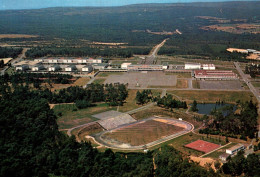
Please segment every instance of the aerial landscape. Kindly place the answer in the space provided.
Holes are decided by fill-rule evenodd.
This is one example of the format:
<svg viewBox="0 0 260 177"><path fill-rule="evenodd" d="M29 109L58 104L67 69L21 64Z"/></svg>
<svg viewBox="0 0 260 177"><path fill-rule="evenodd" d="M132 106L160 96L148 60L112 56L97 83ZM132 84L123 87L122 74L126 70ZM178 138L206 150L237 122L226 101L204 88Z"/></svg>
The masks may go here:
<svg viewBox="0 0 260 177"><path fill-rule="evenodd" d="M73 2L57 0L47 3L40 0L24 0L11 2L4 0L0 5L0 176L48 176L52 177L75 176L177 176L259 176L260 172L260 12L260 1L254 1L167 1L148 0L146 1L125 0L96 1L90 2L77 0Z"/></svg>

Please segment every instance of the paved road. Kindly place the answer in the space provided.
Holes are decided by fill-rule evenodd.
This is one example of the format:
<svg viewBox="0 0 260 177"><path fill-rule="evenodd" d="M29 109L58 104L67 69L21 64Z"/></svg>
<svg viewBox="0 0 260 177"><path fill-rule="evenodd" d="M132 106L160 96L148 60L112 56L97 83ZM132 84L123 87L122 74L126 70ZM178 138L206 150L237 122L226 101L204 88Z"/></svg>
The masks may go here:
<svg viewBox="0 0 260 177"><path fill-rule="evenodd" d="M234 62L234 64L237 70L245 83L246 83L250 90L254 95L258 101L258 114L260 114L260 94L257 90L252 84L245 74L244 73L240 67L240 66L239 62ZM259 130L258 135L259 139L260 137L260 124L258 130Z"/></svg>
<svg viewBox="0 0 260 177"><path fill-rule="evenodd" d="M25 56L26 51L30 48L25 48L21 51L23 52L15 59L11 60L11 65L12 65L17 62L21 61ZM3 75L4 75L5 71L10 67L6 66L1 72L0 74Z"/></svg>
<svg viewBox="0 0 260 177"><path fill-rule="evenodd" d="M165 43L169 38L166 39L161 42L161 43L154 47L154 48L150 55L146 57L145 64L149 65L154 64L155 64L154 61L159 50Z"/></svg>

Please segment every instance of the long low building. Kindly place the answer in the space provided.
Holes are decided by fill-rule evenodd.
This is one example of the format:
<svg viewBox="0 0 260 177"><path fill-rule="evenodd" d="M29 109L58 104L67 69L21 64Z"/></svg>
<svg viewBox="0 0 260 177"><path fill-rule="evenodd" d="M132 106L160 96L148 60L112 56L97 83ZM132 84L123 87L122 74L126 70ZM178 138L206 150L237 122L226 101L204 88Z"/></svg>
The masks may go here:
<svg viewBox="0 0 260 177"><path fill-rule="evenodd" d="M103 59L101 58L96 59L90 58L62 58L64 57L60 58L50 57L52 58L42 58L36 59L33 61L41 62L45 64L85 64L98 63L102 63L103 61Z"/></svg>
<svg viewBox="0 0 260 177"><path fill-rule="evenodd" d="M163 69L163 65L128 65L127 69L129 70L127 71L162 71Z"/></svg>
<svg viewBox="0 0 260 177"><path fill-rule="evenodd" d="M195 70L194 73L194 77L197 79L203 79L220 80L229 80L238 79L237 73L236 75L233 71L219 70L220 71L213 70L215 71L209 70Z"/></svg>

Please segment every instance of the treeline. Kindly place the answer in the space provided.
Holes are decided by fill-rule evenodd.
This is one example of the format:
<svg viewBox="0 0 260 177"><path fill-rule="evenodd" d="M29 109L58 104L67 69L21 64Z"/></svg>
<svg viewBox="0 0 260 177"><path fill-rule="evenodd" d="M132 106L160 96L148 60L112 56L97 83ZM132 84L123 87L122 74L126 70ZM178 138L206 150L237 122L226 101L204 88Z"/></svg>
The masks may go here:
<svg viewBox="0 0 260 177"><path fill-rule="evenodd" d="M157 104L159 106L163 106L168 109L170 108L172 110L174 108L182 108L187 109L187 103L185 101L181 101L173 99L173 96L170 94L166 94L168 95L161 98L159 97L156 98Z"/></svg>
<svg viewBox="0 0 260 177"><path fill-rule="evenodd" d="M92 56L113 57L118 57L129 58L133 56L134 54L139 55L145 55L149 54L149 53L152 48L143 47L141 48L111 48L107 47L103 48L94 48L90 47L78 48L64 48L52 47L48 47L40 48L42 47L38 47L36 48L32 48L26 52L26 56L29 58L37 58L47 56L64 56L77 57Z"/></svg>
<svg viewBox="0 0 260 177"><path fill-rule="evenodd" d="M222 110L216 110L212 112L213 118L213 120L207 122L205 126L206 126L206 128L199 131L200 133L211 134L219 134L225 136L233 137L237 137L239 134L241 139L247 139L247 137L251 138L251 139L256 137L258 136L257 131L258 133L257 127L258 123L257 122L258 113L256 104L254 104L251 99L251 101L243 103L239 103L239 109L241 110L239 114L234 112L233 106L229 106L225 111L226 116L223 115Z"/></svg>
<svg viewBox="0 0 260 177"><path fill-rule="evenodd" d="M99 177L104 176L144 176L148 177L157 176L182 176L182 174L186 176L215 176L214 172L207 172L206 170L182 156L181 153L170 147L163 147L159 150L152 151L147 153L114 153L109 149L104 152L100 152L92 147L89 143L80 143L76 142L75 137L68 137L58 131L58 126L56 122L56 118L52 110L50 110L47 100L39 95L23 86L20 86L1 93L0 100L0 130L1 134L0 141L0 176L24 177L33 176L95 176Z"/></svg>
<svg viewBox="0 0 260 177"><path fill-rule="evenodd" d="M260 65L258 64L249 64L251 65L246 65L245 68L245 72L246 74L250 74L251 77L254 78L258 75L260 74Z"/></svg>
<svg viewBox="0 0 260 177"><path fill-rule="evenodd" d="M20 73L15 73L11 75L6 74L1 78L2 82L9 82L13 85L22 84L31 84L38 85L42 83L46 83L65 84L69 84L76 80L74 80L72 75L66 74L62 74L44 73L34 73L18 72Z"/></svg>
<svg viewBox="0 0 260 177"><path fill-rule="evenodd" d="M20 53L21 55L21 53L23 49L21 48L16 48L4 47L0 47L0 58L16 58Z"/></svg>
<svg viewBox="0 0 260 177"><path fill-rule="evenodd" d="M143 105L144 104L149 102L154 98L151 90L143 90L142 92L138 91L137 90L136 97L136 103L139 104Z"/></svg>

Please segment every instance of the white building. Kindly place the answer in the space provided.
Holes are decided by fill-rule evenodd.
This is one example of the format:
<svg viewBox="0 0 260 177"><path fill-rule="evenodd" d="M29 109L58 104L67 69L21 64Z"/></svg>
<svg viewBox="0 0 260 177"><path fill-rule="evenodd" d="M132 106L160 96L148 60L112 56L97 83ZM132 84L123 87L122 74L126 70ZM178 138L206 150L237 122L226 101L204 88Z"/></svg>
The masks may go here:
<svg viewBox="0 0 260 177"><path fill-rule="evenodd" d="M58 63L58 59L48 59L48 63Z"/></svg>
<svg viewBox="0 0 260 177"><path fill-rule="evenodd" d="M39 71L45 68L44 67L43 65L36 65L32 67L32 71Z"/></svg>
<svg viewBox="0 0 260 177"><path fill-rule="evenodd" d="M76 66L74 65L68 65L70 66L66 66L65 69L66 72L71 72L75 70L76 70Z"/></svg>
<svg viewBox="0 0 260 177"><path fill-rule="evenodd" d="M30 68L28 67L30 66L23 64L25 65L17 65L16 67L16 71L24 71Z"/></svg>
<svg viewBox="0 0 260 177"><path fill-rule="evenodd" d="M228 149L226 149L226 153L232 155L241 150L244 150L245 148L246 147L242 144L238 144Z"/></svg>
<svg viewBox="0 0 260 177"><path fill-rule="evenodd" d="M188 70L196 70L199 69L197 70L201 69L201 64L199 63L186 63L185 65L185 69Z"/></svg>
<svg viewBox="0 0 260 177"><path fill-rule="evenodd" d="M52 72L53 71L57 71L61 68L60 67L59 65L55 65L50 67L49 66L48 71Z"/></svg>
<svg viewBox="0 0 260 177"><path fill-rule="evenodd" d="M214 64L202 64L201 67L203 70L215 70L216 68Z"/></svg>
<svg viewBox="0 0 260 177"><path fill-rule="evenodd" d="M82 72L88 72L89 73L93 71L93 67L89 65L87 65L82 68Z"/></svg>
<svg viewBox="0 0 260 177"><path fill-rule="evenodd" d="M121 69L127 69L129 65L133 64L131 63L122 63L121 65Z"/></svg>

